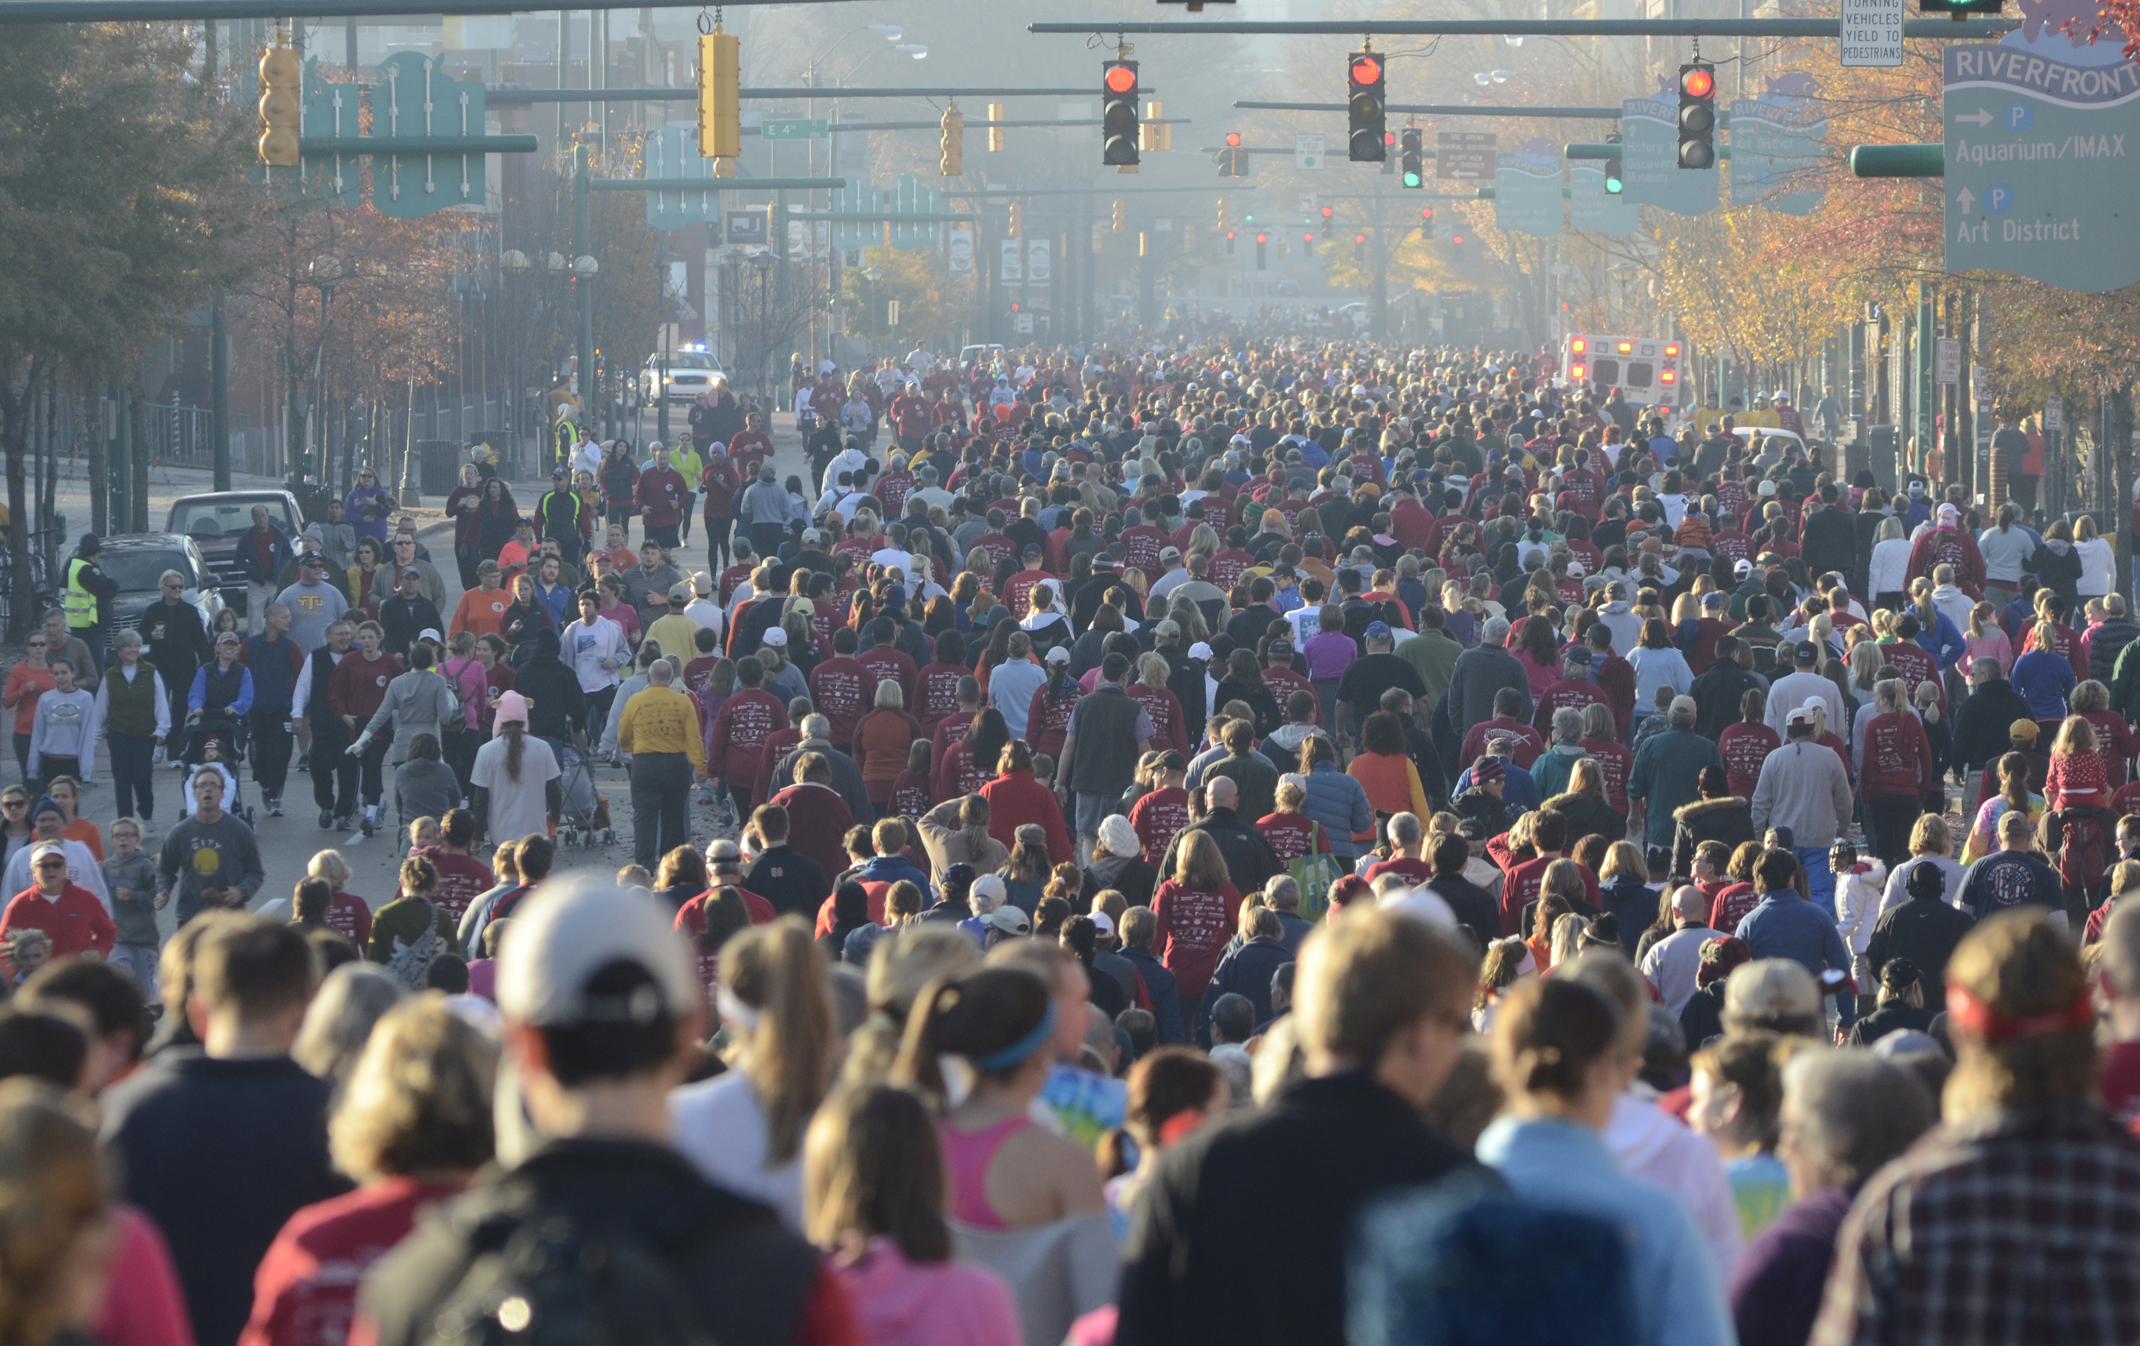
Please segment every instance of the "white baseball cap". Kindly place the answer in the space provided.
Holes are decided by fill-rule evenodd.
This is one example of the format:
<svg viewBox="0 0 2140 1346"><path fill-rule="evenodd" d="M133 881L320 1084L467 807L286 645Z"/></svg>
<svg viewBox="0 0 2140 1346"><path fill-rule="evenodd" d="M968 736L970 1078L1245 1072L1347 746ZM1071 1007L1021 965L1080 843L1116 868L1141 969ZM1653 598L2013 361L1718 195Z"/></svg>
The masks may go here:
<svg viewBox="0 0 2140 1346"><path fill-rule="evenodd" d="M644 890L628 891L600 879L567 877L542 884L515 912L498 954L497 1003L504 1016L526 1023L545 1026L651 1023L663 1012L681 1019L705 998L685 944L673 929L673 913ZM614 997L588 993L590 979L613 963L635 964L649 974L653 983Z"/></svg>

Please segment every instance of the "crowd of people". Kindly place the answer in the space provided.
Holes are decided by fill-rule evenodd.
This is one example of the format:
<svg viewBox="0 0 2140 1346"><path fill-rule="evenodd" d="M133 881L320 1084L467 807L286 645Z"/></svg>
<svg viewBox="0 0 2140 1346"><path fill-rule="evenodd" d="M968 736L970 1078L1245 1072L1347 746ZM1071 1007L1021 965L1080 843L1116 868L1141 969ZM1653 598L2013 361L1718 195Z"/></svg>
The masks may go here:
<svg viewBox="0 0 2140 1346"><path fill-rule="evenodd" d="M359 1346L468 1337L978 1346L1471 1340L1728 1343L2131 1341L2140 1331L2140 1274L2120 1244L2140 1199L2140 848L2140 634L2095 534L1913 477L1891 492L1794 436L1739 435L1727 408L1682 419L1556 380L1546 356L1291 342L1020 353L964 369L920 349L867 370L798 372L794 404L810 469L781 483L761 414L716 384L674 448L579 441L530 513L481 457L449 505L464 593L450 616L436 565L371 499L337 507L379 536L307 528L261 582L257 631L205 631L166 669L176 617L154 613L81 685L60 611L6 680L25 784L0 790L9 1004L0 1020L0 1245L38 1250L0 1269L24 1343L92 1335L110 1346ZM295 877L264 872L250 799L275 816L293 750L311 771L322 822L405 837L392 894L364 897L333 848ZM612 877L566 861L591 762L626 767L633 861ZM152 794L159 754L186 768L181 821L158 832ZM121 806L104 828L78 813L103 748ZM685 554L693 515L704 520L705 570Z"/></svg>

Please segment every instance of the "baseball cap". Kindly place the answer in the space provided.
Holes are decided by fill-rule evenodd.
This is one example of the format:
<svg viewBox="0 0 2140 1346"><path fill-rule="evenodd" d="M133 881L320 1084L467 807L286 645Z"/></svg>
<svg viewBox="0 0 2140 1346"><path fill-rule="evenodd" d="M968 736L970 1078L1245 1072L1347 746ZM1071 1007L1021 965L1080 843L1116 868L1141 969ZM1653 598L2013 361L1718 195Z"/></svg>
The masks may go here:
<svg viewBox="0 0 2140 1346"><path fill-rule="evenodd" d="M31 851L31 857L33 862L48 855L56 856L65 861L66 853L63 845L55 841L48 841L37 844Z"/></svg>
<svg viewBox="0 0 2140 1346"><path fill-rule="evenodd" d="M1801 667L1811 667L1817 662L1818 652L1816 647L1811 641L1801 641L1796 646L1794 652L1794 665Z"/></svg>
<svg viewBox="0 0 2140 1346"><path fill-rule="evenodd" d="M225 631L219 635L215 643L220 646L224 644L237 645L241 643L235 632Z"/></svg>
<svg viewBox="0 0 2140 1346"><path fill-rule="evenodd" d="M1742 558L1734 564L1734 574L1738 576L1748 576L1753 569L1751 560Z"/></svg>
<svg viewBox="0 0 2140 1346"><path fill-rule="evenodd" d="M710 865L716 869L740 866L742 857L738 843L730 839L720 839L711 843L708 849L708 860Z"/></svg>
<svg viewBox="0 0 2140 1346"><path fill-rule="evenodd" d="M1106 911L1095 909L1088 914L1099 934L1106 935L1112 935L1115 930L1114 920Z"/></svg>
<svg viewBox="0 0 2140 1346"><path fill-rule="evenodd" d="M669 587L668 597L673 600L688 602L695 596L695 591L689 582L679 582Z"/></svg>
<svg viewBox="0 0 2140 1346"><path fill-rule="evenodd" d="M1154 630L1155 636L1162 637L1178 637L1181 633L1180 625L1171 618L1162 620L1155 625Z"/></svg>
<svg viewBox="0 0 2140 1346"><path fill-rule="evenodd" d="M1812 976L1801 964L1785 959L1764 959L1747 963L1733 970L1726 982L1725 1015L1765 1020L1818 1017L1820 1011L1820 992Z"/></svg>
<svg viewBox="0 0 2140 1346"><path fill-rule="evenodd" d="M435 628L428 627L421 630L418 634L417 639L443 643L443 638L440 632Z"/></svg>
<svg viewBox="0 0 2140 1346"><path fill-rule="evenodd" d="M517 721L524 726L528 723L530 703L524 695L516 691L507 691L500 696L494 715L494 738L506 723Z"/></svg>
<svg viewBox="0 0 2140 1346"><path fill-rule="evenodd" d="M694 572L691 578L693 590L697 596L709 596L713 591L713 582L710 576L705 572Z"/></svg>
<svg viewBox="0 0 2140 1346"><path fill-rule="evenodd" d="M1571 560L1568 564L1568 573L1571 577L1580 578L1586 573L1584 567L1580 561Z"/></svg>
<svg viewBox="0 0 2140 1346"><path fill-rule="evenodd" d="M497 1003L502 1014L525 1023L556 1027L604 1024L648 1025L665 1013L681 1019L704 997L685 945L673 931L673 912L645 891L627 891L597 879L568 878L541 885L515 913L499 952ZM594 975L619 962L642 969L652 981L615 996L589 992Z"/></svg>
<svg viewBox="0 0 2140 1346"><path fill-rule="evenodd" d="M2010 723L2009 731L2011 740L2033 741L2039 736L2040 727L2035 721L2026 719L2017 719Z"/></svg>
<svg viewBox="0 0 2140 1346"><path fill-rule="evenodd" d="M326 559L319 551L307 551L300 556L299 561L300 566L311 566L323 568L326 566Z"/></svg>
<svg viewBox="0 0 2140 1346"><path fill-rule="evenodd" d="M1563 657L1565 662L1586 666L1592 663L1592 652L1588 647L1581 645L1572 645L1566 651Z"/></svg>
<svg viewBox="0 0 2140 1346"><path fill-rule="evenodd" d="M552 476L553 480L564 480L567 476L567 470L561 466L553 469Z"/></svg>
<svg viewBox="0 0 2140 1346"><path fill-rule="evenodd" d="M1162 549L1160 556L1162 562L1173 560L1177 561L1181 559L1182 553L1177 547L1169 546Z"/></svg>
<svg viewBox="0 0 2140 1346"><path fill-rule="evenodd" d="M1038 544L1028 543L1021 554L1026 559L1037 559L1044 555L1043 548Z"/></svg>
<svg viewBox="0 0 2140 1346"><path fill-rule="evenodd" d="M1193 659L1209 660L1213 653L1211 646L1207 643L1200 641L1192 644L1187 655Z"/></svg>
<svg viewBox="0 0 2140 1346"><path fill-rule="evenodd" d="M1000 875L988 874L976 878L973 883L972 895L976 897L986 897L1001 901L1007 897L1007 887Z"/></svg>
<svg viewBox="0 0 2140 1346"><path fill-rule="evenodd" d="M1267 655L1274 660L1290 659L1295 651L1292 642L1288 637L1273 638L1266 648Z"/></svg>
<svg viewBox="0 0 2140 1346"><path fill-rule="evenodd" d="M398 578L401 579L413 578L422 579L421 572L413 567L404 567L399 573Z"/></svg>
<svg viewBox="0 0 2140 1346"><path fill-rule="evenodd" d="M766 630L761 639L762 645L777 648L785 648L788 643L787 633L781 628L776 627Z"/></svg>
<svg viewBox="0 0 2140 1346"><path fill-rule="evenodd" d="M1392 632L1388 624L1380 620L1369 624L1364 634L1366 639L1375 640L1386 640L1391 638Z"/></svg>
<svg viewBox="0 0 2140 1346"><path fill-rule="evenodd" d="M1053 665L1068 665L1071 660L1071 654L1068 647L1058 645L1048 651L1044 658L1046 663Z"/></svg>
<svg viewBox="0 0 2140 1346"><path fill-rule="evenodd" d="M1802 705L1790 709L1786 715L1786 724L1813 724L1817 722L1818 706Z"/></svg>
<svg viewBox="0 0 2140 1346"><path fill-rule="evenodd" d="M985 919L992 928L1010 935L1021 936L1029 934L1031 929L1030 919L1024 911L1017 906L1005 904L992 910Z"/></svg>
<svg viewBox="0 0 2140 1346"><path fill-rule="evenodd" d="M1924 492L1924 483L1920 481L1913 481L1909 483L1908 493L1913 496L1921 496Z"/></svg>

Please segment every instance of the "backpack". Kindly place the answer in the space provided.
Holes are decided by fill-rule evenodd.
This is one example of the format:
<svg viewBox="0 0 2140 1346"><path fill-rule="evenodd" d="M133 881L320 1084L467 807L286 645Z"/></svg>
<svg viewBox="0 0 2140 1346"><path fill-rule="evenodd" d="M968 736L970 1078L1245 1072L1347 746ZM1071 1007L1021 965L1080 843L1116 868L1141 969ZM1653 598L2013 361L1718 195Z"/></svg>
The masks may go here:
<svg viewBox="0 0 2140 1346"><path fill-rule="evenodd" d="M436 908L423 901L427 923L415 940L406 943L396 942L396 947L386 965L387 970L401 986L408 990L420 992L425 989L429 967L445 950L445 943L438 933Z"/></svg>
<svg viewBox="0 0 2140 1346"><path fill-rule="evenodd" d="M1301 896L1300 915L1311 922L1319 921L1327 910L1329 890L1346 875L1341 861L1327 850L1327 841L1320 823L1310 823L1313 830L1309 851L1289 862L1287 871L1297 884Z"/></svg>
<svg viewBox="0 0 2140 1346"><path fill-rule="evenodd" d="M2069 889L2086 891L2095 888L2107 870L2113 843L2104 824L2102 810L2090 807L2060 810L2052 821L2051 833L2058 843L2057 866L2061 882Z"/></svg>
<svg viewBox="0 0 2140 1346"><path fill-rule="evenodd" d="M1608 1221L1567 1210L1545 1209L1512 1196L1487 1174L1461 1172L1429 1187L1382 1200L1363 1215L1349 1270L1347 1341L1359 1346L1631 1346L1639 1339L1628 1251L1620 1230Z"/></svg>
<svg viewBox="0 0 2140 1346"><path fill-rule="evenodd" d="M627 1228L586 1228L562 1213L539 1211L525 1216L503 1215L482 1222L470 1232L471 1260L418 1341L420 1346L715 1346L673 1261Z"/></svg>

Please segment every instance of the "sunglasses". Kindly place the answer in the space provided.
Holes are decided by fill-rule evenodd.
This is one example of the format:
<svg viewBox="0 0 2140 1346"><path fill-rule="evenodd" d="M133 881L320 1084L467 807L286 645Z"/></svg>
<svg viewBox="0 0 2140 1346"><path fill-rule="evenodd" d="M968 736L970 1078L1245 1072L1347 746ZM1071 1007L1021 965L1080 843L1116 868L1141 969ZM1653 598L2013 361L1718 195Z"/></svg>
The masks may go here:
<svg viewBox="0 0 2140 1346"><path fill-rule="evenodd" d="M13 809L21 809L28 807L28 799L16 798L0 801L0 808Z"/></svg>
<svg viewBox="0 0 2140 1346"><path fill-rule="evenodd" d="M35 868L42 869L64 869L66 864L65 859L55 858L45 858L35 862Z"/></svg>

